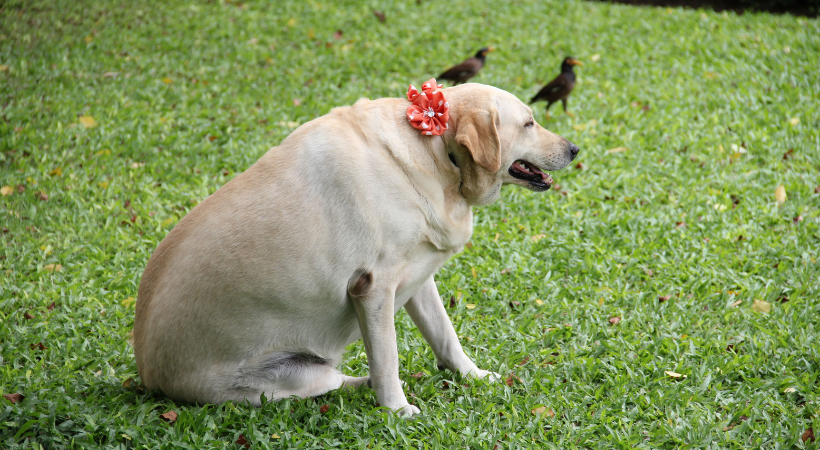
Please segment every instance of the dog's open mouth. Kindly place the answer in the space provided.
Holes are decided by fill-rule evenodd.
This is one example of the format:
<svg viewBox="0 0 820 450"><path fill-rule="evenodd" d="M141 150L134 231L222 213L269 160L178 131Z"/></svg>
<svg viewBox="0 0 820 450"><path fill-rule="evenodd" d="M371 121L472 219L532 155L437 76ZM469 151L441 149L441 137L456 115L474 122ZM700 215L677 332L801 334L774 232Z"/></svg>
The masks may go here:
<svg viewBox="0 0 820 450"><path fill-rule="evenodd" d="M549 189L553 183L553 179L549 174L544 172L533 164L523 160L517 160L509 167L509 174L515 178L527 181L533 190L544 191Z"/></svg>

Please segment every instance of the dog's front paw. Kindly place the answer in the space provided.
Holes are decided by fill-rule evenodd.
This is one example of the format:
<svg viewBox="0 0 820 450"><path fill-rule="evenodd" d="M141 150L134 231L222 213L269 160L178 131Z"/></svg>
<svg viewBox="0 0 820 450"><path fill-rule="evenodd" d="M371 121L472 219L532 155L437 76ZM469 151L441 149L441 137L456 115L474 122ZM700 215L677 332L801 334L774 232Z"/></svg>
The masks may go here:
<svg viewBox="0 0 820 450"><path fill-rule="evenodd" d="M405 406L398 409L394 410L395 413L402 417L407 418L420 413L420 409L413 405L409 404Z"/></svg>
<svg viewBox="0 0 820 450"><path fill-rule="evenodd" d="M485 370L480 369L476 369L472 371L471 370L470 375L476 378L484 378L491 382L497 382L501 380L501 376L497 373Z"/></svg>

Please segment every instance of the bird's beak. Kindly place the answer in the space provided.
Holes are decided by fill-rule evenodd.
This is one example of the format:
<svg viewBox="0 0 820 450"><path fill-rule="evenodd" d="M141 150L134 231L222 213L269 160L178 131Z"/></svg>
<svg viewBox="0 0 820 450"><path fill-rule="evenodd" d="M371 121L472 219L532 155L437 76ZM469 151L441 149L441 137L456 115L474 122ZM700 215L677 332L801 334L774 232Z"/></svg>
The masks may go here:
<svg viewBox="0 0 820 450"><path fill-rule="evenodd" d="M583 63L576 59L571 59L568 63L573 66L579 65L577 66L583 66Z"/></svg>

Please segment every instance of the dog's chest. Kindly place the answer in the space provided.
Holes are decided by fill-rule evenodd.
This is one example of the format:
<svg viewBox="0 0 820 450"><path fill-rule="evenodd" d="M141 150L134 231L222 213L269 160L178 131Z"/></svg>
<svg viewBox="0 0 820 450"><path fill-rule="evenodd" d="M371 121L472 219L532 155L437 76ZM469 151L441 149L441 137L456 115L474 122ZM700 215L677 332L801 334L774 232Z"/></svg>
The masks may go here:
<svg viewBox="0 0 820 450"><path fill-rule="evenodd" d="M445 262L456 253L461 250L460 246L447 251L441 251L437 247L430 243L422 243L416 250L412 256L406 262L399 276L400 281L397 287L395 297L395 308L397 312L419 289L430 277L434 275Z"/></svg>

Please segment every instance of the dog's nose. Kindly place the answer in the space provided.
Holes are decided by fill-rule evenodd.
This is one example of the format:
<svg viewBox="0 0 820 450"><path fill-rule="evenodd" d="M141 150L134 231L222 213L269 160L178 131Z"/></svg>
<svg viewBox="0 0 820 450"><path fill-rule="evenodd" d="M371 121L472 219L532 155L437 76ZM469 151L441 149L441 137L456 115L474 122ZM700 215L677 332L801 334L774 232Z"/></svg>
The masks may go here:
<svg viewBox="0 0 820 450"><path fill-rule="evenodd" d="M580 150L578 146L574 144L570 143L570 148L569 148L571 155L572 159L574 160Z"/></svg>

